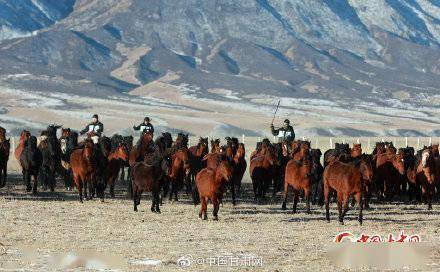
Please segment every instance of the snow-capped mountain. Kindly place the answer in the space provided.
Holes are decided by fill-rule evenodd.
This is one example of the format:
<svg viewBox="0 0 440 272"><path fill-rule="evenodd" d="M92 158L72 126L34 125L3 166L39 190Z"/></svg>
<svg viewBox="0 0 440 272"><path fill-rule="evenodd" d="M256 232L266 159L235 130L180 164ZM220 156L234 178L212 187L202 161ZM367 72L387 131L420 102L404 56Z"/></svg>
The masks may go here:
<svg viewBox="0 0 440 272"><path fill-rule="evenodd" d="M185 91L187 96L227 101L239 100L250 105L264 103L264 97L276 97L318 99L337 103L336 107L345 108L364 103L363 110L374 111L374 105L406 110L410 106L426 113L426 123L438 117L440 61L440 0L245 0L241 1L229 0L189 0L185 1L165 0L56 0L0 0L0 80L2 85L15 88L89 95L91 88L97 96L125 93L165 79L168 84ZM18 74L27 76L13 77Z"/></svg>

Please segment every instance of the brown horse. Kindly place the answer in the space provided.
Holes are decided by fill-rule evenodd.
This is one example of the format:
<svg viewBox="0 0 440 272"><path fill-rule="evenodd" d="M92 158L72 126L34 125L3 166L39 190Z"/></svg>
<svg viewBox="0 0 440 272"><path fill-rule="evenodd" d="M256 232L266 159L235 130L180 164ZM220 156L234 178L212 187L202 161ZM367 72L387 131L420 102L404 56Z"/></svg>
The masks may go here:
<svg viewBox="0 0 440 272"><path fill-rule="evenodd" d="M407 176L410 182L414 184L420 185L422 189L422 195L425 199L428 205L428 210L432 210L432 198L434 197L436 185L439 181L440 177L440 159L434 155L432 148L425 148L421 153L421 157L416 163L412 169L408 169L408 173Z"/></svg>
<svg viewBox="0 0 440 272"><path fill-rule="evenodd" d="M396 149L393 147L384 147L386 148L378 147L376 155L373 156L375 163L375 172L376 188L378 192L378 197L381 198L384 196L389 200L391 200L395 193L399 193L401 184L403 180L403 176L405 173L405 169L404 156L402 153L396 154Z"/></svg>
<svg viewBox="0 0 440 272"><path fill-rule="evenodd" d="M25 130L23 130L20 134L20 136L19 143L14 152L14 153L16 160L20 162L20 157L23 151L26 146L27 142L31 135L29 131ZM23 169L23 167L20 163L21 168Z"/></svg>
<svg viewBox="0 0 440 272"><path fill-rule="evenodd" d="M208 138L204 138L200 137L198 144L195 146L191 146L189 149L190 153L191 165L191 176L192 182L195 182L195 177L200 170L204 168L203 158L208 152L209 147L208 146Z"/></svg>
<svg viewBox="0 0 440 272"><path fill-rule="evenodd" d="M153 142L153 134L149 132L143 132L140 139L138 143L135 147L131 149L129 156L129 162L130 166L134 165L135 162L139 162L144 160L145 155L148 153L151 147L151 143Z"/></svg>
<svg viewBox="0 0 440 272"><path fill-rule="evenodd" d="M209 141L211 142L211 148L210 153L219 153L221 151L220 148L220 139L217 139Z"/></svg>
<svg viewBox="0 0 440 272"><path fill-rule="evenodd" d="M0 188L4 187L6 185L7 179L7 166L9 158L10 150L10 139L6 139L5 137L5 133L4 129L0 127L0 178Z"/></svg>
<svg viewBox="0 0 440 272"><path fill-rule="evenodd" d="M79 199L82 204L83 200L83 187L84 189L84 194L87 201L93 197L93 192L96 185L96 171L97 171L95 163L93 162L94 158L94 145L92 141L86 140L80 149L75 149L72 153L70 158L70 162L73 175L73 179L74 183L78 190L79 194ZM89 190L89 196L87 193L87 186Z"/></svg>
<svg viewBox="0 0 440 272"><path fill-rule="evenodd" d="M134 211L138 211L137 207L140 203L141 195L143 191L152 192L153 198L151 207L151 211L156 213L160 213L160 197L159 197L161 186L161 181L164 174L163 170L161 167L161 163L155 163L149 164L145 162L136 162L132 167L132 180Z"/></svg>
<svg viewBox="0 0 440 272"><path fill-rule="evenodd" d="M198 173L196 177L196 184L201 204L201 208L199 214L200 219L203 215L203 220L207 220L207 203L210 199L214 207L213 214L214 220L218 220L219 205L222 199L225 189L226 183L230 181L232 174L233 169L228 161L222 161L216 169L205 168Z"/></svg>
<svg viewBox="0 0 440 272"><path fill-rule="evenodd" d="M300 161L293 159L287 163L285 171L284 194L284 200L282 205L282 209L285 210L286 206L288 191L289 187L293 187L293 213L296 213L296 209L299 197L300 191L304 191L304 198L306 202L306 212L310 214L310 197L312 182L311 180L312 162L309 158L304 158Z"/></svg>
<svg viewBox="0 0 440 272"><path fill-rule="evenodd" d="M351 156L352 158L356 158L362 155L362 148L361 144L354 144L352 149L351 150Z"/></svg>
<svg viewBox="0 0 440 272"><path fill-rule="evenodd" d="M338 160L333 161L325 168L323 176L324 180L324 199L326 211L326 220L330 222L329 205L329 199L330 191L333 190L337 192L337 201L339 216L339 220L340 224L343 224L343 219L348 209L348 204L349 198L352 194L359 205L359 222L362 226L363 216L363 208L364 204L363 200L363 196L365 192L365 184L371 181L373 174L372 165L369 158L366 156L362 156L356 160L348 163L344 163Z"/></svg>
<svg viewBox="0 0 440 272"><path fill-rule="evenodd" d="M237 188L237 194L241 194L241 185L243 177L247 167L247 164L245 156L246 155L245 146L242 142L238 146L236 153L233 159L234 167L232 179L233 184L234 182L234 187Z"/></svg>
<svg viewBox="0 0 440 272"><path fill-rule="evenodd" d="M266 145L262 147L260 152L256 154L254 158L250 162L250 167L249 171L251 179L252 179L254 195L255 200L262 199L265 197L266 193L271 182L273 177L273 173L272 168L278 164L278 160L275 151L274 147L271 145Z"/></svg>
<svg viewBox="0 0 440 272"><path fill-rule="evenodd" d="M171 191L169 197L170 202L174 194L174 200L178 202L178 191L183 185L186 181L188 182L190 177L189 176L191 170L190 163L190 153L188 148L180 148L175 152L171 156L171 164L169 172L169 176L171 183ZM166 194L166 192L163 193Z"/></svg>
<svg viewBox="0 0 440 272"><path fill-rule="evenodd" d="M111 151L108 157L108 163L104 171L103 175L104 181L106 186L110 186L110 194L113 199L115 196L114 192L115 182L118 177L120 169L124 162L128 161L128 152L127 148L124 144L120 143L116 148L116 149ZM102 198L104 195L102 193Z"/></svg>
<svg viewBox="0 0 440 272"><path fill-rule="evenodd" d="M310 151L310 142L306 141L295 141L293 144L292 148L293 152L291 156L293 160L298 161L309 157ZM295 146L295 149L293 149L293 146Z"/></svg>

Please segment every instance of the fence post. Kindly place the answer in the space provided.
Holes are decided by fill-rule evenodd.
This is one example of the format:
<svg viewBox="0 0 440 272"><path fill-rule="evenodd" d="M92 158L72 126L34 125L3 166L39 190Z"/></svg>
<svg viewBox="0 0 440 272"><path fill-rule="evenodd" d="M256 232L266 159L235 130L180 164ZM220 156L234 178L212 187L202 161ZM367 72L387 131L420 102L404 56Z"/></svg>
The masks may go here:
<svg viewBox="0 0 440 272"><path fill-rule="evenodd" d="M242 142L244 145L245 141L245 136L246 135L242 134Z"/></svg>
<svg viewBox="0 0 440 272"><path fill-rule="evenodd" d="M432 146L432 137L430 137L429 140L429 146Z"/></svg>
<svg viewBox="0 0 440 272"><path fill-rule="evenodd" d="M370 138L368 138L367 145L367 150L369 154L370 152L370 146L371 142L370 144Z"/></svg>
<svg viewBox="0 0 440 272"><path fill-rule="evenodd" d="M15 150L15 137L12 137L12 152L16 151Z"/></svg>
<svg viewBox="0 0 440 272"><path fill-rule="evenodd" d="M408 147L408 137L405 137L405 147Z"/></svg>
<svg viewBox="0 0 440 272"><path fill-rule="evenodd" d="M331 137L329 141L330 143L330 149L334 148L333 147L333 144L332 139Z"/></svg>
<svg viewBox="0 0 440 272"><path fill-rule="evenodd" d="M417 149L419 149L420 145L420 139L418 136L417 141Z"/></svg>
<svg viewBox="0 0 440 272"><path fill-rule="evenodd" d="M357 139L357 144L359 144L360 143L360 139L358 137Z"/></svg>
<svg viewBox="0 0 440 272"><path fill-rule="evenodd" d="M258 142L261 142L261 137L258 137Z"/></svg>
<svg viewBox="0 0 440 272"><path fill-rule="evenodd" d="M318 149L319 147L319 140L317 137L315 144L315 148Z"/></svg>

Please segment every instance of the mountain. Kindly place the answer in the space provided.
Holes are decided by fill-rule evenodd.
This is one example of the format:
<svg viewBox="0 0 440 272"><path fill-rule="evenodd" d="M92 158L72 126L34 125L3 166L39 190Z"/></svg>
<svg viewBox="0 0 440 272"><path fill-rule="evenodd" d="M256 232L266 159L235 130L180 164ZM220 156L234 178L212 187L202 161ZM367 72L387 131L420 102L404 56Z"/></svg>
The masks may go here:
<svg viewBox="0 0 440 272"><path fill-rule="evenodd" d="M280 116L293 118L306 135L429 135L438 128L439 106L440 44L440 0L302 0L209 1L194 0L182 1L160 0L76 0L51 1L45 0L0 0L0 87L48 96L63 94L112 100L135 99L145 107L144 112L154 109L152 113L164 127L186 129L173 115L162 110L180 107L185 117L204 116L213 122L208 124L209 130L218 132L218 128L235 127L265 135L266 124L277 100L282 99ZM228 114L230 110L220 108L231 108L242 114L255 116L256 124L240 124ZM222 115L207 117L202 113L212 111L215 106ZM74 103L68 108L76 113L85 111ZM158 109L151 101L163 103ZM195 133L205 130L188 128Z"/></svg>

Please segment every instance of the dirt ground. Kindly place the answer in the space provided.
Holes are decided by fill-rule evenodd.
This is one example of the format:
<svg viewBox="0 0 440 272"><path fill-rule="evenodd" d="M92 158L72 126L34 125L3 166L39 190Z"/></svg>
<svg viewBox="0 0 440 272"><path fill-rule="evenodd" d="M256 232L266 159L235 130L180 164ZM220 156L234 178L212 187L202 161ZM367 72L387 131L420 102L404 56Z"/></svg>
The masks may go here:
<svg viewBox="0 0 440 272"><path fill-rule="evenodd" d="M249 183L244 184L245 189L237 206L233 207L228 194L219 214L219 221L212 220L212 206L208 206L208 222L198 219L199 206L195 207L184 193L180 193L180 201L172 203L166 200L161 207L162 214L153 214L150 210L150 195L144 195L139 212L134 212L132 203L125 195L124 186L120 185L115 199L106 199L104 203L96 199L79 203L76 191L65 191L60 181L55 193L41 192L36 197L26 193L19 177L13 174L5 188L0 189L0 271L53 271L106 269L121 271L331 271L339 271L347 268L331 261L330 253L335 245L333 241L338 232L349 231L357 236L363 233L371 235L376 234L386 237L390 233L396 236L403 230L406 234L418 234L427 250L421 271L438 271L440 267L438 259L440 255L439 247L440 205L433 205L433 211L427 211L425 205L405 205L401 203L383 204L372 203L372 209L364 212L364 226L358 226L356 209L349 211L343 227L336 221L336 205L331 206L332 222L324 222L324 210L317 206L312 206L312 214L304 213L305 203L299 203L299 213L293 215L290 210L282 211L280 199L262 204L253 202ZM399 262L406 256L399 256L394 262Z"/></svg>

